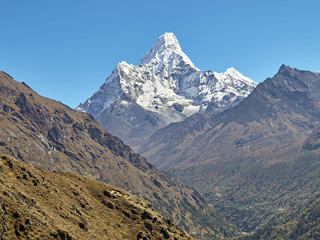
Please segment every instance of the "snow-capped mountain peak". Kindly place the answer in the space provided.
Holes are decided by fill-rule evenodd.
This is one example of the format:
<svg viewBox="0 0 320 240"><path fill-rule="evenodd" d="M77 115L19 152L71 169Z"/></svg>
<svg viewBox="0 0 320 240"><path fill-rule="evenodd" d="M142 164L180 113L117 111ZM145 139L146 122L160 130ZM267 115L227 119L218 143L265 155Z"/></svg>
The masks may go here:
<svg viewBox="0 0 320 240"><path fill-rule="evenodd" d="M123 62L119 63L105 82L85 103L79 105L77 110L90 113L104 126L112 133L119 136L128 143L127 138L133 141L142 136L146 137L158 129L170 123L180 121L197 112L216 113L236 105L249 95L257 84L231 67L224 73L217 73L213 71L199 71L182 50L177 39L173 33L165 33L142 58L142 64L137 66Z"/></svg>
<svg viewBox="0 0 320 240"><path fill-rule="evenodd" d="M141 64L150 64L148 63L159 64L165 62L167 63L172 61L173 60L177 59L182 58L184 62L197 69L198 70L191 61L185 54L182 50L179 43L177 39L173 33L166 33L164 34L158 38L158 40L153 46L150 51L143 56L141 60Z"/></svg>
<svg viewBox="0 0 320 240"><path fill-rule="evenodd" d="M227 69L225 73L230 75L233 76L241 76L239 75L244 76L239 72L233 67L231 67Z"/></svg>
<svg viewBox="0 0 320 240"><path fill-rule="evenodd" d="M169 48L176 51L181 51L181 48L178 41L176 37L173 33L166 33L164 34L158 38L158 40L154 45L152 48L153 50L158 51L164 50L165 48Z"/></svg>

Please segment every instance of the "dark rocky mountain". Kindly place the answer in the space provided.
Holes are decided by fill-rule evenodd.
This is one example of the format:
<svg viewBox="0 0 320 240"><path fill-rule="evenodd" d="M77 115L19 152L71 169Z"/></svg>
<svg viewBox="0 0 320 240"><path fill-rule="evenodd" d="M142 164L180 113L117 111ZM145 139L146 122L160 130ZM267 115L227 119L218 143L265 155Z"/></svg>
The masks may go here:
<svg viewBox="0 0 320 240"><path fill-rule="evenodd" d="M270 223L273 216L283 207L290 209L294 212L298 212L294 205L299 205L311 197L319 186L318 181L319 172L317 149L319 140L317 131L312 134L320 125L320 78L318 74L307 71L303 71L283 65L275 76L267 79L262 83L241 103L237 106L221 113L212 115L196 114L180 123L174 123L156 132L142 148L141 153L151 162L160 168L166 170L181 182L195 188L206 196L218 209L222 211L242 229L249 232L264 224Z"/></svg>
<svg viewBox="0 0 320 240"><path fill-rule="evenodd" d="M158 170L150 164L146 162L144 158L134 152L120 140L110 134L93 119L89 114L77 112L59 102L40 96L25 84L16 82L7 74L0 72L0 153L12 156L36 167L41 167L52 171L67 172L74 172L84 176L120 187L145 200L151 202L154 207L167 217L172 218L174 222L198 237L221 238L234 235L235 231L232 226L222 217L204 200L200 194L189 188L184 187L164 173Z"/></svg>
<svg viewBox="0 0 320 240"><path fill-rule="evenodd" d="M9 156L0 156L0 180L1 184L0 199L1 206L0 211L0 239L7 240L20 239L74 240L79 239L104 239L108 240L121 239L141 240L146 239L195 239L172 224L170 219L165 218L154 210L150 204L136 197L122 189L72 173L62 173L52 172L30 166Z"/></svg>

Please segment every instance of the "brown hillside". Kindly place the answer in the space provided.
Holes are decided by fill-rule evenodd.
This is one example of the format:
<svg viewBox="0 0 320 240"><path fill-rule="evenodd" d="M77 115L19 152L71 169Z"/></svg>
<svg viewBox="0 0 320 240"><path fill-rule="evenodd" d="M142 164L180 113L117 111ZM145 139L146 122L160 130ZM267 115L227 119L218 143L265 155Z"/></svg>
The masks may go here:
<svg viewBox="0 0 320 240"><path fill-rule="evenodd" d="M89 179L73 173L56 173L33 167L7 156L0 156L0 182L1 186L0 197L1 206L0 213L0 239L6 240L21 239L66 239L70 240L83 239L108 239L113 240L132 239L193 239L190 235L179 229L168 220L153 210L150 204L119 188Z"/></svg>
<svg viewBox="0 0 320 240"><path fill-rule="evenodd" d="M213 208L204 201L200 194L189 188L184 187L146 162L144 158L135 153L118 139L110 134L93 119L90 115L77 112L59 102L40 96L26 85L15 81L5 73L0 72L0 153L13 156L33 166L42 167L49 170L78 173L92 179L102 181L125 189L135 195L152 203L155 208L167 217L171 218L189 232L201 237L216 238L214 237L232 236L234 232L233 227L217 214Z"/></svg>

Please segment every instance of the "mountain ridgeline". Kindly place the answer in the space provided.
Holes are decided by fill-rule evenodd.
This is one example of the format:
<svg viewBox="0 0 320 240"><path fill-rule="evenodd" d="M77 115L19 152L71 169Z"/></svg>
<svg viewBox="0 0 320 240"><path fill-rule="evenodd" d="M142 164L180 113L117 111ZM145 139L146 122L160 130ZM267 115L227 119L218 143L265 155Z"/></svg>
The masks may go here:
<svg viewBox="0 0 320 240"><path fill-rule="evenodd" d="M140 66L136 66L123 62L119 63L101 87L86 101L78 106L77 111L89 113L95 117L98 122L113 134L119 137L132 147L137 150L145 139L157 130L168 125L169 123L181 121L193 114L198 112L217 113L236 105L240 102L255 88L257 84L231 67L224 73L218 73L211 71L200 71L183 52L176 37L171 33L166 33L160 37L149 52L142 57Z"/></svg>
<svg viewBox="0 0 320 240"><path fill-rule="evenodd" d="M166 127L155 132L142 147L140 153L159 168L165 170L184 184L195 188L207 197L211 203L244 231L248 232L256 230L260 226L277 224L276 218L282 223L289 220L279 217L284 213L282 209L297 215L307 202L318 192L320 171L318 150L319 146L320 108L320 74L300 70L283 65L275 76L267 79L258 85L252 93L237 106L218 114L196 114L179 123L173 123Z"/></svg>
<svg viewBox="0 0 320 240"><path fill-rule="evenodd" d="M97 180L120 187L143 199L148 201L159 211L164 215L173 219L174 223L178 224L189 232L198 237L212 239L233 236L236 232L232 225L214 210L211 205L206 202L199 193L178 183L167 175L146 162L144 158L134 152L120 140L110 134L102 127L88 114L78 112L56 101L40 96L25 84L17 82L4 72L0 72L0 153L12 156L36 167L41 167L51 171L68 172L74 172L92 179Z"/></svg>

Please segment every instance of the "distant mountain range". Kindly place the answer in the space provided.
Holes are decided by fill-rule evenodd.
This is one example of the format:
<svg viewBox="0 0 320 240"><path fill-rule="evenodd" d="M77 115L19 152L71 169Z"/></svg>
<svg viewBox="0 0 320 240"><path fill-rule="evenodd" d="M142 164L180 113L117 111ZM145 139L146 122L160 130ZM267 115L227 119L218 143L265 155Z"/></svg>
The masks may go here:
<svg viewBox="0 0 320 240"><path fill-rule="evenodd" d="M78 111L90 113L101 125L135 149L138 149L143 140L159 129L173 122L178 122L197 112L217 113L234 106L238 104L255 88L257 84L231 67L224 73L218 73L211 71L200 71L182 51L178 41L173 33L166 33L159 38L152 48L141 60L141 65L136 66L123 62L119 63L105 82L89 99L77 107Z"/></svg>
<svg viewBox="0 0 320 240"><path fill-rule="evenodd" d="M4 72L0 72L0 153L12 156L33 166L61 172L74 172L92 179L97 180L120 187L143 199L148 201L165 216L172 218L174 222L196 236L211 239L234 235L236 231L230 223L213 209L211 205L207 203L199 193L194 190L181 185L167 175L146 162L144 158L135 153L118 138L110 134L102 127L88 114L78 112L56 101L40 96L25 84L16 82Z"/></svg>
<svg viewBox="0 0 320 240"><path fill-rule="evenodd" d="M271 219L278 213L277 209L283 208L296 214L302 207L304 201L310 200L320 187L319 182L320 171L318 150L319 146L320 108L320 74L300 70L283 65L275 76L267 79L256 87L254 91L238 105L221 113L211 115L200 113L193 115L181 122L172 124L154 133L142 147L140 152L151 162L161 169L165 170L184 184L195 188L202 193L221 211L225 214L242 229L249 232L264 224L276 224Z"/></svg>

